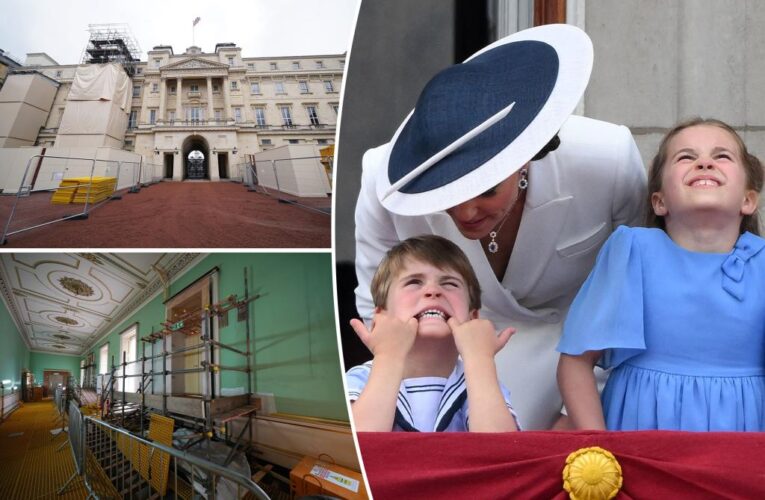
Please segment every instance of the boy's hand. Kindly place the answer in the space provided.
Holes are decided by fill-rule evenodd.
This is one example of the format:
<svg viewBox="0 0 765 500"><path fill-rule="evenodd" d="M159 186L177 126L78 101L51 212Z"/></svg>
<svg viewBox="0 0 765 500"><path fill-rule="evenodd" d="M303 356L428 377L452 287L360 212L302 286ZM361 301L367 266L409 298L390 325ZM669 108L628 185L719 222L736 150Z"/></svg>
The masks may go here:
<svg viewBox="0 0 765 500"><path fill-rule="evenodd" d="M504 347L516 330L510 327L503 330L497 335L493 325L490 320L480 319L474 319L461 323L456 318L452 317L448 320L458 351L464 360L471 359L488 359L493 361L495 354Z"/></svg>
<svg viewBox="0 0 765 500"><path fill-rule="evenodd" d="M404 322L395 317L388 314L383 310L378 310L373 319L371 332L360 319L352 319L350 324L360 339L371 352L375 358L381 357L387 357L404 360L414 343L417 334L418 322L416 318L412 318Z"/></svg>

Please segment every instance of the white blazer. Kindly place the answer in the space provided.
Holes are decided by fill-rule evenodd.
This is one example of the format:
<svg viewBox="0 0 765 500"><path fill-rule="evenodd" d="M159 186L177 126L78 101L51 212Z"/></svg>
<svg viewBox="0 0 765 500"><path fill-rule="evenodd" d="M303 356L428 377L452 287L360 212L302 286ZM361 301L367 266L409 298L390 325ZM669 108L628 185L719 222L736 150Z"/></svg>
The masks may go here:
<svg viewBox="0 0 765 500"><path fill-rule="evenodd" d="M357 309L363 319L371 319L374 309L370 292L371 279L386 250L407 238L423 234L436 234L454 241L468 256L482 288L482 317L492 320L498 331L510 325L519 330L496 358L499 378L511 390L512 402L525 429L548 429L560 412L561 400L556 381L558 354L555 350L565 315L576 293L592 268L598 251L611 232L620 224L635 225L641 222L646 194L646 175L642 161L631 134L626 127L572 115L560 130L560 147L529 167L529 185L519 231L506 273L501 282L496 279L479 241L464 238L447 213L440 212L424 216L400 216L387 211L377 200L375 182L378 169L385 168L381 160L390 143L368 151L364 156L362 182L355 217L357 290Z"/></svg>

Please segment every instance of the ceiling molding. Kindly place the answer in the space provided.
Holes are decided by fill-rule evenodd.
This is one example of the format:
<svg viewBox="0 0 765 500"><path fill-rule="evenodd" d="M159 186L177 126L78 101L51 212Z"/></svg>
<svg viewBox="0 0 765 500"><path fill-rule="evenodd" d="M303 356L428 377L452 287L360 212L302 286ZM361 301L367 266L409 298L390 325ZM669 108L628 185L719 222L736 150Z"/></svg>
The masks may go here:
<svg viewBox="0 0 765 500"><path fill-rule="evenodd" d="M162 289L164 276L160 277L158 269L172 282L188 268L201 255L197 253L158 253L10 253L0 254L0 295L25 344L30 351L81 356L103 336L132 314L151 297Z"/></svg>

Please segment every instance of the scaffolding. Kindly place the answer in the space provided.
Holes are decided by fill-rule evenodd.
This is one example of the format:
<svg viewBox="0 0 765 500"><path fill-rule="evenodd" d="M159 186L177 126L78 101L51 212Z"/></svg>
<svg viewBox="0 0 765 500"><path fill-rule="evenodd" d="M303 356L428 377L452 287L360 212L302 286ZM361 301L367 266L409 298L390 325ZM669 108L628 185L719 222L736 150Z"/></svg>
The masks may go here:
<svg viewBox="0 0 765 500"><path fill-rule="evenodd" d="M152 409L186 424L196 431L183 437L188 440L181 449L186 450L202 442L209 452L210 441L217 438L232 447L223 465L227 466L238 451L246 451L252 442L252 418L260 406L251 399L252 380L249 303L263 296L259 293L250 296L247 272L245 268L243 298L231 295L221 302L208 305L200 311L194 311L161 323L161 328L141 338L142 346L141 356L133 361L127 361L124 353L120 364L116 364L113 356L111 373L101 392L101 418L119 424L122 428L133 429L143 436L147 410ZM244 323L246 348L242 350L215 340L212 334L212 320L217 317L219 326L227 326L229 313L232 309L237 311L237 320ZM232 396L221 396L214 383L214 374L224 371L239 371L247 374L247 394ZM168 391L168 376L200 372L206 377L202 394L173 394ZM198 352L203 359L197 368L168 369L168 357L187 352ZM216 351L227 350L243 357L244 366L223 365L215 362ZM172 335L199 336L199 343L169 350L167 339ZM241 417L247 419L236 438L232 439L231 422ZM140 379L136 393L126 391L126 381L133 377ZM155 377L162 380L161 392L155 392ZM140 365L140 373L129 373L137 370L127 369L134 364ZM162 369L156 370L156 360L160 360ZM242 439L247 431L248 440Z"/></svg>
<svg viewBox="0 0 765 500"><path fill-rule="evenodd" d="M90 36L82 56L82 63L87 64L118 63L122 65L129 77L135 76L136 64L140 62L141 50L127 23L114 23L112 24L89 24L88 29Z"/></svg>

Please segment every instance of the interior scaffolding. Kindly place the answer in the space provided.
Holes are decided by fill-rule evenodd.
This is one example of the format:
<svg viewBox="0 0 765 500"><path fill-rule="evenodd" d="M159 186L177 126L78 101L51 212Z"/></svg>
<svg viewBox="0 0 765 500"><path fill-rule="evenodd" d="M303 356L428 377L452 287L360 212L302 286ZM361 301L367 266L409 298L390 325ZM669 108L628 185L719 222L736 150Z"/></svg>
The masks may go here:
<svg viewBox="0 0 765 500"><path fill-rule="evenodd" d="M161 323L161 328L141 338L142 346L141 356L133 361L127 361L124 352L120 363L116 363L112 355L112 366L107 381L101 384L101 418L143 435L148 411L159 412L164 416L170 416L196 431L182 437L188 441L181 448L187 449L201 442L208 442L214 439L223 441L232 448L223 466L227 466L237 451L245 451L252 445L252 419L259 406L259 400L252 397L252 348L250 340L251 330L249 304L262 296L262 294L249 295L247 269L244 269L244 296L229 295L223 302L209 304L201 311L193 311ZM244 323L246 349L242 350L216 340L212 332L213 319L217 317L219 326L228 326L228 317L231 310L237 311L237 321ZM224 371L235 371L247 373L246 394L222 397L214 382L214 375ZM202 393L178 395L168 392L168 376L200 372L206 379ZM189 351L199 352L203 359L200 366L195 368L168 369L168 358ZM244 364L237 367L214 362L216 351L225 350L241 355ZM173 335L199 336L199 343L174 349L168 339ZM137 393L125 391L126 380L133 377L139 378ZM232 430L232 422L241 417L248 419L234 438ZM138 364L141 373L129 373L128 366ZM162 380L161 393L155 390L155 378Z"/></svg>

